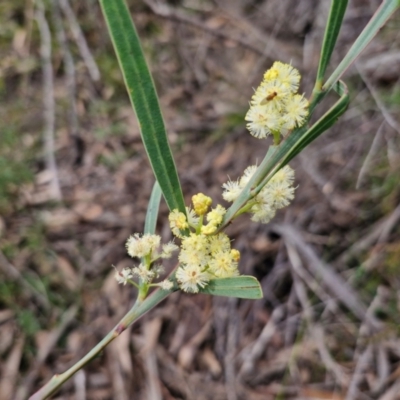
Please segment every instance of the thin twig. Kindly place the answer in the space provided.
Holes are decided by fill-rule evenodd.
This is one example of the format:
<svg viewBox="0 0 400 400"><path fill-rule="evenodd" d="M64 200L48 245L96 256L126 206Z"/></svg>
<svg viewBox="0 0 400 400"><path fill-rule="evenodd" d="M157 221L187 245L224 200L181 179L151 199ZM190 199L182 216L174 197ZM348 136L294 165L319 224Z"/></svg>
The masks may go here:
<svg viewBox="0 0 400 400"><path fill-rule="evenodd" d="M314 251L303 239L301 233L296 230L293 225L284 224L279 225L273 225L272 229L276 232L283 236L284 240L293 245L294 245L307 261L307 266L313 276L318 277L327 289L329 289L336 297L339 300L349 308L357 317L363 321L366 319L370 325L376 328L380 327L381 325L375 318L367 314L367 310L365 306L360 300L354 291L347 282L328 265L318 258Z"/></svg>
<svg viewBox="0 0 400 400"><path fill-rule="evenodd" d="M156 354L156 349L161 331L162 325L162 319L158 317L146 322L143 327L144 345L140 353L144 362L146 377L146 398L157 400L162 400L162 395L160 385L160 380Z"/></svg>
<svg viewBox="0 0 400 400"><path fill-rule="evenodd" d="M265 55L266 48L262 49L258 47L246 40L238 36L228 34L220 30L213 29L209 27L202 21L200 21L190 15L179 10L171 7L166 4L149 0L145 0L145 2L155 14L161 17L189 25L206 32L221 39L233 41L250 50L260 55ZM290 58L283 48L284 44L273 38L268 38L268 43L270 43L268 49L270 52L269 57L272 58L284 59L289 60ZM263 41L265 41L265 37L263 37ZM254 32L254 27L251 28Z"/></svg>
<svg viewBox="0 0 400 400"><path fill-rule="evenodd" d="M386 241L390 233L397 223L400 218L400 205L398 205L394 211L388 216L386 216L376 223L375 223L371 229L371 232L363 237L344 252L335 260L334 264L339 266L343 266L351 257L354 257L366 250L370 248L376 243L382 243Z"/></svg>
<svg viewBox="0 0 400 400"><path fill-rule="evenodd" d="M242 353L244 354L244 360L241 368L239 374L240 376L244 376L250 374L254 370L254 366L255 362L259 359L265 350L268 344L277 330L277 324L282 318L284 314L285 307L286 306L282 305L275 308L272 314L267 323L264 327L256 342L251 345L251 349L246 348Z"/></svg>
<svg viewBox="0 0 400 400"><path fill-rule="evenodd" d="M373 356L374 345L371 341L362 352L358 350L365 346L365 340L369 338L373 332L370 325L365 321L361 324L355 352L354 353L356 358L358 354L358 359L355 370L346 395L346 400L351 400L355 398L358 391L358 387L364 377L363 373L370 363ZM388 290L383 286L378 287L376 295L370 304L367 311L366 318L375 314L377 310L385 306L388 296Z"/></svg>
<svg viewBox="0 0 400 400"><path fill-rule="evenodd" d="M369 366L373 353L373 345L369 344L359 358L351 381L347 393L345 400L353 400L357 398L358 391L358 387L364 377L364 373L365 369Z"/></svg>
<svg viewBox="0 0 400 400"><path fill-rule="evenodd" d="M302 305L304 316L311 334L317 346L321 359L327 370L331 372L335 376L336 380L343 385L347 385L347 381L340 365L334 360L325 344L324 337L324 332L321 326L315 324L314 319L313 310L307 296L307 292L304 284L297 272L301 270L300 263L301 265L301 259L295 248L291 245L287 243L287 247L289 258L293 267L293 280L296 293L300 303Z"/></svg>
<svg viewBox="0 0 400 400"><path fill-rule="evenodd" d="M226 348L224 360L225 374L226 387L227 397L228 400L237 400L238 398L236 390L236 378L234 358L235 356L237 346L238 326L238 317L236 307L238 300L235 298L229 298L229 318L227 328L227 333Z"/></svg>
<svg viewBox="0 0 400 400"><path fill-rule="evenodd" d="M392 127L400 135L400 124L395 120L387 109L371 82L366 75L363 70L359 63L355 65L360 76L370 92L377 106L381 112L388 125Z"/></svg>
<svg viewBox="0 0 400 400"><path fill-rule="evenodd" d="M75 67L73 58L69 48L63 24L60 15L59 4L57 1L53 1L53 5L52 9L53 13L53 19L57 35L57 39L63 54L63 59L65 67L66 79L66 86L68 91L69 103L69 110L68 114L70 131L72 137L76 137L78 134L78 127L79 129L78 121L76 103L76 90Z"/></svg>
<svg viewBox="0 0 400 400"><path fill-rule="evenodd" d="M76 400L86 400L87 397L86 392L86 375L84 370L79 370L74 377L75 397Z"/></svg>
<svg viewBox="0 0 400 400"><path fill-rule="evenodd" d="M55 109L53 77L54 75L51 60L51 34L44 12L44 6L41 0L36 0L37 8L35 13L35 17L40 31L41 46L40 50L42 63L43 87L44 126L44 137L45 157L46 167L52 173L51 186L50 186L52 198L61 202L62 196L58 176L57 168L54 151L55 151L54 138L55 114Z"/></svg>
<svg viewBox="0 0 400 400"><path fill-rule="evenodd" d="M77 44L80 53L85 63L88 70L90 76L93 81L99 81L101 76L99 69L92 55L88 46L85 38L75 15L68 1L69 0L58 0L63 12L68 20L71 31L74 38Z"/></svg>
<svg viewBox="0 0 400 400"><path fill-rule="evenodd" d="M376 154L381 142L384 124L383 123L379 126L378 130L375 135L373 141L371 145L368 153L359 172L356 184L356 189L359 189L364 179L366 174L369 170L371 166L373 158Z"/></svg>

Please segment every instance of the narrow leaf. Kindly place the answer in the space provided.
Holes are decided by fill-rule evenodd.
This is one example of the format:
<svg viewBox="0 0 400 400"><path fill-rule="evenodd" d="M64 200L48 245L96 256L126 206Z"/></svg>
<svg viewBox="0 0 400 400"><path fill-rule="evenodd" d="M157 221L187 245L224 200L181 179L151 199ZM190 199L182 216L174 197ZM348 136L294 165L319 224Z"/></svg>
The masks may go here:
<svg viewBox="0 0 400 400"><path fill-rule="evenodd" d="M168 142L164 124L158 100L153 81L146 63L137 33L124 0L100 0L101 5L122 72L132 105L138 118L143 142L156 178L160 186L168 206L171 210L176 208L185 213L184 200L171 150Z"/></svg>
<svg viewBox="0 0 400 400"><path fill-rule="evenodd" d="M155 181L150 198L147 210L145 222L144 233L154 234L156 229L156 225L158 216L160 201L162 192L157 180Z"/></svg>
<svg viewBox="0 0 400 400"><path fill-rule="evenodd" d="M337 68L335 70L323 86L323 91L329 91L333 86L341 77L348 68L356 59L374 37L392 14L400 7L400 0L384 0L367 25L352 46Z"/></svg>
<svg viewBox="0 0 400 400"><path fill-rule="evenodd" d="M262 289L258 281L255 277L249 276L240 276L236 277L226 278L211 280L205 288L199 291L202 293L220 296L233 297L247 299L259 299L263 297Z"/></svg>
<svg viewBox="0 0 400 400"><path fill-rule="evenodd" d="M324 76L337 40L347 6L348 2L347 0L332 0L331 5L330 12L328 18L327 24L324 35L320 58L316 84L317 89L320 90L322 86Z"/></svg>

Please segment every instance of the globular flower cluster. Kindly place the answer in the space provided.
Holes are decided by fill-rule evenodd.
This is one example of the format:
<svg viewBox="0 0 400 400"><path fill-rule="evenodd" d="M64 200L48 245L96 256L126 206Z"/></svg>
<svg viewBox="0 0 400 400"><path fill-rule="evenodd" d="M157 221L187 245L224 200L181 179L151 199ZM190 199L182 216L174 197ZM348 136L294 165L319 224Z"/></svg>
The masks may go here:
<svg viewBox="0 0 400 400"><path fill-rule="evenodd" d="M154 279L159 277L163 270L161 265L155 265L154 263L160 259L167 259L171 257L173 252L178 250L178 246L172 242L160 246L161 239L160 235L148 234L141 235L137 232L129 237L126 243L126 248L129 255L133 258L139 258L143 261L139 265L131 268L125 268L121 271L116 271L115 276L117 282L124 285L136 278L138 278L140 282L150 284ZM167 290L174 286L172 282L166 280L159 284L163 289Z"/></svg>
<svg viewBox="0 0 400 400"><path fill-rule="evenodd" d="M226 212L225 208L220 205L209 211L212 202L210 198L201 193L192 197L193 206L193 210L188 208L186 215L174 209L169 215L169 219L172 232L181 239L181 249L178 257L180 265L176 273L176 278L179 286L183 291L191 293L196 293L202 288L206 287L211 279L223 278L235 276L239 275L238 268L238 263L240 258L240 254L238 250L232 249L229 237L224 233L216 233L218 227L221 223ZM208 224L204 224L204 215Z"/></svg>
<svg viewBox="0 0 400 400"><path fill-rule="evenodd" d="M250 104L250 108L246 115L247 127L251 134L257 138L261 139L271 134L280 134L284 135L291 130L304 124L308 116L308 108L309 104L307 100L303 95L297 94L300 81L300 75L297 69L288 64L276 61L269 70L265 72L263 80L252 97Z"/></svg>
<svg viewBox="0 0 400 400"><path fill-rule="evenodd" d="M231 248L231 242L228 236L220 230L226 211L221 204L212 209L212 199L200 192L192 197L192 208L187 207L185 213L175 209L169 215L169 222L172 233L182 241L178 258L179 264L175 276L177 283L181 290L191 293L197 293L208 285L211 280L239 276L238 263L240 259L240 251ZM275 144L279 144L281 135L285 135L290 131L305 124L309 113L309 104L303 95L298 94L300 75L297 69L288 64L277 61L265 73L262 81L252 97L249 110L246 115L247 127L252 135L261 139L273 134ZM125 268L120 272L116 272L116 280L124 285L128 282L146 289L156 285L165 290L170 290L175 284L168 279L155 284L151 283L162 273L162 267L154 264L157 260L170 257L179 247L171 242L160 247L161 238L157 235L135 233L126 242L127 251L130 256L141 260L140 264L132 268ZM273 218L277 210L287 206L294 197L294 171L288 166L284 166L264 185L262 189L237 212L236 216L244 212L252 213L251 219L256 222L267 223ZM234 202L249 182L257 169L257 165L247 167L242 177L235 181L230 180L223 184L223 198L229 202ZM139 286L131 280L135 278L139 279Z"/></svg>
<svg viewBox="0 0 400 400"><path fill-rule="evenodd" d="M256 222L267 223L274 217L277 210L287 206L294 197L294 189L293 185L294 179L294 171L290 166L286 165L275 174L271 179L263 188L257 196L249 202L247 211L253 214L251 219ZM229 181L221 186L224 190L222 195L225 200L229 202L234 202L242 190L247 184L254 174L257 168L257 165L247 167L242 177L237 181Z"/></svg>

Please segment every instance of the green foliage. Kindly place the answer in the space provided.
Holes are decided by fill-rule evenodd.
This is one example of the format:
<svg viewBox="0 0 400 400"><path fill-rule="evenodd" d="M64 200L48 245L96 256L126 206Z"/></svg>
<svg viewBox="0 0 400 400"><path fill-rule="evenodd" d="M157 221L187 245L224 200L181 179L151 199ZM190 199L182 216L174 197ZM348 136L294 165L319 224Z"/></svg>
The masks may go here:
<svg viewBox="0 0 400 400"><path fill-rule="evenodd" d="M15 282L11 282L3 279L0 282L0 303L2 303L2 307L6 306L7 307L14 308L15 306L15 300L19 294L21 290L20 286Z"/></svg>
<svg viewBox="0 0 400 400"><path fill-rule="evenodd" d="M21 185L30 181L33 179L33 174L26 161L24 158L25 154L21 149L21 140L19 134L11 127L2 130L2 137L0 141L0 212L10 209Z"/></svg>
<svg viewBox="0 0 400 400"><path fill-rule="evenodd" d="M318 68L316 84L318 89L322 87L324 76L337 40L339 33L343 20L344 14L346 10L348 1L346 0L332 0L331 5L330 13L328 19L327 25L325 30L319 63L319 68Z"/></svg>
<svg viewBox="0 0 400 400"><path fill-rule="evenodd" d="M356 40L346 55L323 86L323 90L328 92L348 68L358 57L365 48L376 35L389 18L400 6L400 0L384 0L381 5L362 32Z"/></svg>
<svg viewBox="0 0 400 400"><path fill-rule="evenodd" d="M390 96L388 98L388 103L392 106L400 106L400 87L392 91Z"/></svg>
<svg viewBox="0 0 400 400"><path fill-rule="evenodd" d="M102 164L112 171L116 171L121 164L126 160L128 159L128 155L127 152L123 151L115 151L109 154L101 154L99 157L98 161L101 165Z"/></svg>
<svg viewBox="0 0 400 400"><path fill-rule="evenodd" d="M142 138L155 175L163 192L165 199L170 210L175 209L185 212L185 206L178 176L172 154L170 149L158 100L153 81L147 66L138 36L130 16L128 8L123 0L108 1L100 0L101 5L121 68L130 98L139 122Z"/></svg>
<svg viewBox="0 0 400 400"><path fill-rule="evenodd" d="M25 241L24 245L29 249L33 251L42 251L46 249L46 242L45 233L44 229L43 224L37 221L29 226L24 234Z"/></svg>
<svg viewBox="0 0 400 400"><path fill-rule="evenodd" d="M262 289L258 281L255 277L251 276L246 276L242 276L211 280L206 287L200 290L201 293L209 294L217 296L235 297L245 299L259 299L263 297Z"/></svg>
<svg viewBox="0 0 400 400"><path fill-rule="evenodd" d="M155 233L158 214L161 197L162 194L161 189L157 181L153 184L153 187L147 210L145 222L144 233L154 234Z"/></svg>
<svg viewBox="0 0 400 400"><path fill-rule="evenodd" d="M20 324L21 329L26 335L31 336L32 336L40 330L40 324L36 317L34 313L28 309L22 309L24 310L20 310L17 314L17 319L19 326Z"/></svg>

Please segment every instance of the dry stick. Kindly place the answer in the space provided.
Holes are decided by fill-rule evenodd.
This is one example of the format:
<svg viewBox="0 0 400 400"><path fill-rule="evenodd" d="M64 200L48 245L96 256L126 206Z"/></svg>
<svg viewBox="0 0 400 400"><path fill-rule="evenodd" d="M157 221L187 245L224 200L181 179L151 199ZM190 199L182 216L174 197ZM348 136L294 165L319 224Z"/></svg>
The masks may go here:
<svg viewBox="0 0 400 400"><path fill-rule="evenodd" d="M66 84L68 92L69 102L69 109L68 115L70 131L72 137L76 137L78 134L78 122L76 102L76 90L75 67L73 58L69 48L63 24L60 15L59 4L57 1L53 1L53 5L52 9L53 13L53 19L56 31L58 42L63 54L63 59L66 75Z"/></svg>
<svg viewBox="0 0 400 400"><path fill-rule="evenodd" d="M301 153L299 156L303 169L320 189L322 193L326 198L330 205L335 209L349 213L353 215L356 214L356 210L341 196L334 192L334 187L331 181L330 181L324 177L320 167L317 167L314 159L308 155Z"/></svg>
<svg viewBox="0 0 400 400"><path fill-rule="evenodd" d="M121 366L119 362L115 344L117 342L113 342L107 347L105 351L107 356L110 376L111 376L112 390L112 398L115 400L129 400L128 394L124 384L124 380L122 371Z"/></svg>
<svg viewBox="0 0 400 400"><path fill-rule="evenodd" d="M397 225L398 221L400 218L400 203L388 218L387 218L386 222L382 227L380 234L377 241L378 244L384 243L388 241L390 233Z"/></svg>
<svg viewBox="0 0 400 400"><path fill-rule="evenodd" d="M140 354L145 364L146 382L146 398L154 400L162 400L162 395L160 385L159 371L158 369L156 353L156 348L158 344L162 326L162 319L159 317L145 323L142 328L143 332L143 342L145 343Z"/></svg>
<svg viewBox="0 0 400 400"><path fill-rule="evenodd" d="M42 63L43 85L44 129L45 160L47 169L52 172L51 186L50 186L52 198L61 202L62 196L58 176L57 166L56 164L54 152L54 136L55 114L54 90L53 83L53 70L51 60L51 36L48 24L44 14L44 7L41 0L36 0L37 8L35 13L35 17L40 31L41 46L40 50Z"/></svg>
<svg viewBox="0 0 400 400"><path fill-rule="evenodd" d="M380 398L379 396L379 400L396 400L398 399L398 395L400 392L400 380L397 380Z"/></svg>
<svg viewBox="0 0 400 400"><path fill-rule="evenodd" d="M264 49L260 49L256 46L240 37L227 34L224 32L210 28L203 21L199 21L191 16L187 14L166 5L167 4L156 3L151 0L145 0L146 3L156 15L174 21L181 22L199 29L219 38L236 42L242 46L260 55L264 55ZM289 60L294 57L289 57L283 49L282 51L282 43L276 42L275 46L271 46L270 58L285 59ZM266 40L264 36L262 40Z"/></svg>
<svg viewBox="0 0 400 400"><path fill-rule="evenodd" d="M382 123L379 127L377 132L376 133L368 153L359 172L356 184L356 189L359 189L361 185L362 184L366 174L370 169L372 162L373 158L376 154L381 143L383 128L384 124Z"/></svg>
<svg viewBox="0 0 400 400"><path fill-rule="evenodd" d="M321 326L315 324L311 305L308 299L306 288L296 271L301 270L301 259L295 248L291 244L286 244L290 261L293 267L293 279L296 293L302 307L309 330L316 343L321 359L325 366L327 371L329 371L335 376L336 380L343 385L347 385L347 381L340 365L335 361L326 347L324 339L324 332Z"/></svg>
<svg viewBox="0 0 400 400"><path fill-rule="evenodd" d="M320 300L326 304L331 300L331 297L321 286L313 277L313 275L308 272L303 265L297 253L289 253L289 244L285 242L287 249L288 247L289 258L291 262L292 272L294 271L305 283L310 289L312 291L320 298Z"/></svg>
<svg viewBox="0 0 400 400"><path fill-rule="evenodd" d="M78 371L74 377L75 396L75 400L86 400L87 397L86 392L86 376L85 371L82 370Z"/></svg>
<svg viewBox="0 0 400 400"><path fill-rule="evenodd" d="M22 383L16 395L15 400L25 400L29 394L33 385L42 366L46 360L51 351L54 347L67 328L75 318L78 308L76 305L72 305L63 315L59 326L52 331L45 345L40 348L35 361L33 370L27 375L25 379Z"/></svg>
<svg viewBox="0 0 400 400"><path fill-rule="evenodd" d="M244 360L241 368L238 376L245 376L249 374L254 370L254 366L255 362L259 359L265 350L268 344L277 330L277 323L282 319L284 315L285 305L282 305L275 308L272 314L255 343L251 345L251 349L247 347L245 352L241 352L244 354Z"/></svg>
<svg viewBox="0 0 400 400"><path fill-rule="evenodd" d="M160 387L160 381L157 363L157 358L154 350L148 353L147 353L144 361L145 363L145 367L147 374L147 398L157 400L162 400L162 395Z"/></svg>
<svg viewBox="0 0 400 400"><path fill-rule="evenodd" d="M97 81L101 78L99 69L90 51L85 38L80 27L76 17L68 1L69 0L58 0L63 12L68 20L71 31L76 42L80 53L85 63L88 70L90 76L93 81Z"/></svg>
<svg viewBox="0 0 400 400"><path fill-rule="evenodd" d="M370 233L352 245L349 249L344 252L335 260L334 265L342 265L348 261L352 256L355 256L371 247L375 242L381 243L387 240L388 236L400 218L400 205L398 205L394 211L390 215L383 218L373 226Z"/></svg>
<svg viewBox="0 0 400 400"><path fill-rule="evenodd" d="M297 312L297 298L295 292L294 286L292 286L286 305L287 315L285 323L284 340L284 348L289 348L295 341L297 334L298 325L301 317Z"/></svg>
<svg viewBox="0 0 400 400"><path fill-rule="evenodd" d="M377 358L376 362L377 368L377 379L372 388L372 394L376 394L380 393L387 383L389 379L391 367L389 359L388 351L384 343L378 343L377 346Z"/></svg>
<svg viewBox="0 0 400 400"><path fill-rule="evenodd" d="M363 373L369 365L372 360L373 352L373 345L369 344L358 359L356 367L351 381L346 396L345 400L353 400L357 398L358 390L358 386L364 378Z"/></svg>
<svg viewBox="0 0 400 400"><path fill-rule="evenodd" d="M392 116L385 106L370 80L367 77L359 63L356 63L356 67L359 74L365 84L370 92L377 106L381 112L388 125L392 127L400 135L400 125Z"/></svg>
<svg viewBox="0 0 400 400"><path fill-rule="evenodd" d="M237 345L238 327L238 317L236 307L238 300L235 298L229 298L228 302L229 310L229 314L227 328L227 334L226 347L224 361L225 372L225 376L227 400L237 400L238 398L236 390L236 383L235 364L234 362Z"/></svg>
<svg viewBox="0 0 400 400"><path fill-rule="evenodd" d="M292 226L287 224L283 224L281 225L273 225L271 229L279 234L290 244L296 247L307 261L307 265L312 275L319 278L326 288L330 290L335 296L353 312L353 314L363 321L366 319L370 325L376 328L380 328L380 324L373 316L367 315L367 310L365 306L360 300L357 295L348 283L328 265L318 258L314 251L303 239L301 233Z"/></svg>
<svg viewBox="0 0 400 400"><path fill-rule="evenodd" d="M26 337L22 336L17 339L15 344L12 348L7 358L2 365L2 375L0 379L0 395L2 400L10 400L14 398L13 394L15 390L18 376L19 368L21 361L22 356Z"/></svg>
<svg viewBox="0 0 400 400"><path fill-rule="evenodd" d="M365 321L360 325L359 334L355 351L355 356L359 353L359 349L365 344L365 339L374 332L366 321L368 316L373 316L377 310L381 308L386 302L388 294L384 287L379 287L373 300L368 308ZM346 395L346 400L351 400L355 398L358 392L358 387L362 380L364 370L368 367L373 355L374 344L371 341L359 356L355 370Z"/></svg>

